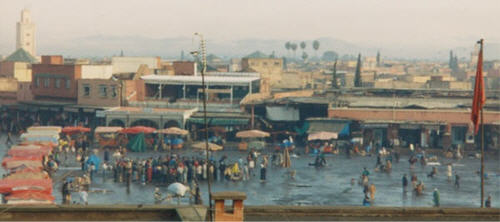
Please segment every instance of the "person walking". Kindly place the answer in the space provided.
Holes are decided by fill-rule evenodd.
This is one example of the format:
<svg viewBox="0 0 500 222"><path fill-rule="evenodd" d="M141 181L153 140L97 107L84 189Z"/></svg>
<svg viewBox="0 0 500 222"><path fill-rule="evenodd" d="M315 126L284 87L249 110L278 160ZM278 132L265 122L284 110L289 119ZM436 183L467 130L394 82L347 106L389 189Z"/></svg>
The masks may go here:
<svg viewBox="0 0 500 222"><path fill-rule="evenodd" d="M154 203L156 204L160 204L162 201L162 195L159 188L157 187L155 187L154 194Z"/></svg>
<svg viewBox="0 0 500 222"><path fill-rule="evenodd" d="M370 198L372 202L375 198L374 198L375 196L376 188L374 184L372 183L369 187Z"/></svg>
<svg viewBox="0 0 500 222"><path fill-rule="evenodd" d="M83 188L82 191L81 189L79 193L80 197L80 200L81 204L86 205L88 205L88 194Z"/></svg>
<svg viewBox="0 0 500 222"><path fill-rule="evenodd" d="M460 186L460 177L457 172L455 175L455 187L458 189Z"/></svg>
<svg viewBox="0 0 500 222"><path fill-rule="evenodd" d="M439 192L437 188L435 188L433 194L433 198L434 206L436 207L440 207L440 196Z"/></svg>
<svg viewBox="0 0 500 222"><path fill-rule="evenodd" d="M63 203L63 204L67 204L71 203L71 196L70 185L69 181L66 180L63 185L62 189Z"/></svg>
<svg viewBox="0 0 500 222"><path fill-rule="evenodd" d="M408 181L407 176L405 173L402 178L402 180L403 192L407 193L405 192L407 192Z"/></svg>
<svg viewBox="0 0 500 222"><path fill-rule="evenodd" d="M451 182L452 178L452 165L450 162L447 166L447 173L448 181Z"/></svg>
<svg viewBox="0 0 500 222"><path fill-rule="evenodd" d="M260 174L260 178L261 182L265 182L266 180L266 170L267 172L266 166L263 162L260 166L261 166Z"/></svg>
<svg viewBox="0 0 500 222"><path fill-rule="evenodd" d="M487 208L491 208L491 195L489 195L485 202L485 207Z"/></svg>

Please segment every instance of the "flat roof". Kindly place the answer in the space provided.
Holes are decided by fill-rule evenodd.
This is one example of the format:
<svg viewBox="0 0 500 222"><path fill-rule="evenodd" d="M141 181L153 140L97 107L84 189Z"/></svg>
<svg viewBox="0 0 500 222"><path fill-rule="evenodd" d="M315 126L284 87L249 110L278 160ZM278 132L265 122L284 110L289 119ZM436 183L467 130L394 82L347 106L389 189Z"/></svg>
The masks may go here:
<svg viewBox="0 0 500 222"><path fill-rule="evenodd" d="M179 76L171 75L149 75L141 77L147 83L159 83L173 85L180 85L184 84L195 85L201 85L202 81L201 75L195 76L183 76L177 75ZM206 84L211 85L241 85L246 86L252 82L260 79L259 77L241 76L216 76L206 75L205 80Z"/></svg>
<svg viewBox="0 0 500 222"><path fill-rule="evenodd" d="M157 108L137 107L115 107L105 110L106 113L177 113L194 112L198 109L195 108L193 109L189 109L169 108Z"/></svg>

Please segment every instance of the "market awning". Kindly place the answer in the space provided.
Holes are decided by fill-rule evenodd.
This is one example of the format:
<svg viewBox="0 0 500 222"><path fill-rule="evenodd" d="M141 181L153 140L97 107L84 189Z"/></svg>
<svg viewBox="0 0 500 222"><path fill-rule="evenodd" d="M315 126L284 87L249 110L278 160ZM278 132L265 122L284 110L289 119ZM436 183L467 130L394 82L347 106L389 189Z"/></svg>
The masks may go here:
<svg viewBox="0 0 500 222"><path fill-rule="evenodd" d="M246 125L249 123L249 119L245 118L226 118L212 117L208 117L207 120L209 126L218 126L237 125ZM197 124L204 124L204 119L202 118L197 117L193 117L189 119L188 118L188 123Z"/></svg>
<svg viewBox="0 0 500 222"><path fill-rule="evenodd" d="M324 120L326 121L309 121L310 126L307 132L310 134L318 132L330 132L338 134L339 137L345 136L349 136L350 134L350 122L342 122L330 121Z"/></svg>

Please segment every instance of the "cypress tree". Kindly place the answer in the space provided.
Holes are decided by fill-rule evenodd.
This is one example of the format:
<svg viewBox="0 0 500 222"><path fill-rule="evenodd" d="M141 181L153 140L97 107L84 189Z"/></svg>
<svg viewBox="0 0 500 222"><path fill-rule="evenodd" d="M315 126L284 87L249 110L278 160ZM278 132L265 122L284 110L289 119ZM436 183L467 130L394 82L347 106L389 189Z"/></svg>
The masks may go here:
<svg viewBox="0 0 500 222"><path fill-rule="evenodd" d="M376 66L379 67L380 67L380 53L381 52L377 51L376 60Z"/></svg>
<svg viewBox="0 0 500 222"><path fill-rule="evenodd" d="M337 72L336 68L337 64L337 59L336 59L333 67L332 82L332 88L337 89L339 88L337 80L337 76L336 72Z"/></svg>
<svg viewBox="0 0 500 222"><path fill-rule="evenodd" d="M361 54L358 54L358 58L356 68L354 80L354 87L362 87L361 72Z"/></svg>
<svg viewBox="0 0 500 222"><path fill-rule="evenodd" d="M451 50L450 49L449 60L449 68L452 69L454 68L453 62L454 63L453 51Z"/></svg>

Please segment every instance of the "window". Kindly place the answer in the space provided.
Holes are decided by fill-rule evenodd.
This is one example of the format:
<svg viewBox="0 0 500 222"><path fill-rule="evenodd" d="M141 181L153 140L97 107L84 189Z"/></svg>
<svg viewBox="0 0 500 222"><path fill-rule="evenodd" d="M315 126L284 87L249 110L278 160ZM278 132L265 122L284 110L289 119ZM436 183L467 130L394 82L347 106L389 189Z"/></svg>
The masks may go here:
<svg viewBox="0 0 500 222"><path fill-rule="evenodd" d="M275 67L276 66L280 66L280 62L274 62Z"/></svg>
<svg viewBox="0 0 500 222"><path fill-rule="evenodd" d="M61 86L61 79L60 78L56 78L55 81L55 88L60 88Z"/></svg>
<svg viewBox="0 0 500 222"><path fill-rule="evenodd" d="M267 62L263 62L263 66L267 66Z"/></svg>
<svg viewBox="0 0 500 222"><path fill-rule="evenodd" d="M50 83L50 78L45 78L44 81L44 88L48 88Z"/></svg>
<svg viewBox="0 0 500 222"><path fill-rule="evenodd" d="M102 97L107 97L107 89L106 85L99 85L99 95Z"/></svg>
<svg viewBox="0 0 500 222"><path fill-rule="evenodd" d="M35 88L38 88L40 84L40 77L36 77L35 80Z"/></svg>
<svg viewBox="0 0 500 222"><path fill-rule="evenodd" d="M26 46L29 46L31 44L28 42L27 41Z"/></svg>
<svg viewBox="0 0 500 222"><path fill-rule="evenodd" d="M118 95L117 94L116 86L112 85L114 86L111 86L111 97L114 98Z"/></svg>
<svg viewBox="0 0 500 222"><path fill-rule="evenodd" d="M86 84L84 84L83 87L83 95L86 96L90 96L90 85Z"/></svg>
<svg viewBox="0 0 500 222"><path fill-rule="evenodd" d="M66 79L65 83L65 87L66 89L70 89L71 85L71 81L68 79Z"/></svg>
<svg viewBox="0 0 500 222"><path fill-rule="evenodd" d="M23 87L23 85L21 84L19 84L19 89L22 89Z"/></svg>
<svg viewBox="0 0 500 222"><path fill-rule="evenodd" d="M28 33L25 35L28 37L31 35Z"/></svg>

